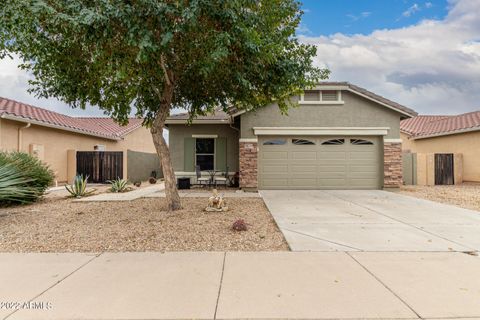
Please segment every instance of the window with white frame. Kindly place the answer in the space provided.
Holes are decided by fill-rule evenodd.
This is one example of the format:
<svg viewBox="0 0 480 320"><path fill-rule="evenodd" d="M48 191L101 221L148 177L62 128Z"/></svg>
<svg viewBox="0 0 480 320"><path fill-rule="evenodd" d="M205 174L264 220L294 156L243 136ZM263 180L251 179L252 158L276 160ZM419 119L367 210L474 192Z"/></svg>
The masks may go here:
<svg viewBox="0 0 480 320"><path fill-rule="evenodd" d="M300 99L299 103L302 104L343 104L341 90L305 90L303 94L300 95Z"/></svg>
<svg viewBox="0 0 480 320"><path fill-rule="evenodd" d="M200 170L214 170L215 164L215 138L196 138L195 147L196 152L195 157L196 165L200 166Z"/></svg>

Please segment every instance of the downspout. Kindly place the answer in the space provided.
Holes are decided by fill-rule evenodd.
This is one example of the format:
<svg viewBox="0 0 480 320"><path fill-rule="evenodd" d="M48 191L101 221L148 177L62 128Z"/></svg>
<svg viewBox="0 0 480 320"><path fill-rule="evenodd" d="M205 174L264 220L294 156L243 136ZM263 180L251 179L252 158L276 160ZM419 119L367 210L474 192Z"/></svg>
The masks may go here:
<svg viewBox="0 0 480 320"><path fill-rule="evenodd" d="M29 128L31 125L31 123L27 123L27 125L18 128L18 136L17 151L19 152L21 151L22 143L22 130Z"/></svg>

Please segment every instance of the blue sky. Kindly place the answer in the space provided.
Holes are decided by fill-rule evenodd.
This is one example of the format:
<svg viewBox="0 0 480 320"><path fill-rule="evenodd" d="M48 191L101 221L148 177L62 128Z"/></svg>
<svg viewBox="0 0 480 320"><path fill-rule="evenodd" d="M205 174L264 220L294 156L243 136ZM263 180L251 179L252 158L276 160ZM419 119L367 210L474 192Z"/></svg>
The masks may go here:
<svg viewBox="0 0 480 320"><path fill-rule="evenodd" d="M447 8L449 3L445 0L416 1L412 0L304 0L302 7L304 11L300 33L313 36L325 35L326 36L337 33L342 33L347 35L356 34L368 34L379 29L397 29L415 24L425 19L431 19L440 20L444 18L448 12Z"/></svg>

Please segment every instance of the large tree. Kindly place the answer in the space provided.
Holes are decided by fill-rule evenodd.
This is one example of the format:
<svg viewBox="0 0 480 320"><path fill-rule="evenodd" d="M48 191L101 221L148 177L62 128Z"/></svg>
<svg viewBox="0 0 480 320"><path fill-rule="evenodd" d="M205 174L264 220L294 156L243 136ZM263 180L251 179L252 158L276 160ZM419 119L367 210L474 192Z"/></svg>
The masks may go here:
<svg viewBox="0 0 480 320"><path fill-rule="evenodd" d="M89 105L96 105L121 124L127 123L133 107L137 116L145 118L144 125L150 127L155 147L160 158L164 175L167 200L171 210L178 210L181 206L167 144L162 135L165 121L173 107L187 108L191 118L209 113L219 106L225 110L232 106L241 109L255 110L276 100L284 113L292 104L289 97L327 77L328 71L313 67L312 60L316 53L315 47L299 43L295 35L301 17L300 2L293 0L3 0L0 16L0 58L15 53L24 61L21 67L32 72L31 91L42 98L55 97L74 107L84 108Z"/></svg>

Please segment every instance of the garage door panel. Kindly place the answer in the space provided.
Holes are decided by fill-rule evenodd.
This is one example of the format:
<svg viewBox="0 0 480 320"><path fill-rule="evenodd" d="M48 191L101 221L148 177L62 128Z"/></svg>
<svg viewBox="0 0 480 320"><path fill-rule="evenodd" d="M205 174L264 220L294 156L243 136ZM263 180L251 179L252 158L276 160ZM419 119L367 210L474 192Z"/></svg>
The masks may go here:
<svg viewBox="0 0 480 320"><path fill-rule="evenodd" d="M305 151L301 152L299 151L295 151L290 153L291 156L290 159L295 160L316 160L317 158L317 153L314 151Z"/></svg>
<svg viewBox="0 0 480 320"><path fill-rule="evenodd" d="M353 187L362 188L360 187L369 188L370 185L375 185L377 181L376 177L372 179L349 179L349 185L351 185Z"/></svg>
<svg viewBox="0 0 480 320"><path fill-rule="evenodd" d="M307 173L316 175L317 166L312 164L313 165L303 165L298 164L294 165L291 165L290 168L289 172L291 173L302 174Z"/></svg>
<svg viewBox="0 0 480 320"><path fill-rule="evenodd" d="M381 145L378 137L371 137L367 139L374 144L359 145L350 143L357 137L303 137L299 139L307 139L315 143L314 145L296 145L293 140L300 137L280 137L287 143L279 145L263 145L262 141L274 139L260 139L259 162L259 188L264 189L372 189L379 188L382 175L381 164ZM324 146L320 143L327 141L341 142L343 138L344 143L340 145L330 144Z"/></svg>
<svg viewBox="0 0 480 320"><path fill-rule="evenodd" d="M345 179L330 179L324 178L326 179L317 179L317 186L325 188L342 188L346 186L347 180Z"/></svg>
<svg viewBox="0 0 480 320"><path fill-rule="evenodd" d="M317 172L320 174L324 172L346 172L347 168L347 166L345 165L336 165L326 164L322 164L317 167Z"/></svg>
<svg viewBox="0 0 480 320"><path fill-rule="evenodd" d="M317 158L320 160L343 160L347 159L347 152L345 151L335 151L323 150L325 151L321 151L317 152Z"/></svg>
<svg viewBox="0 0 480 320"><path fill-rule="evenodd" d="M315 188L317 183L317 179L315 178L310 178L312 177L308 178L293 178L289 179L289 186L296 187L300 187Z"/></svg>
<svg viewBox="0 0 480 320"><path fill-rule="evenodd" d="M284 150L286 151L266 151L262 152L262 159L268 160L272 160L276 161L281 160L288 160L288 151Z"/></svg>
<svg viewBox="0 0 480 320"><path fill-rule="evenodd" d="M288 164L277 165L271 164L273 165L263 165L261 169L265 174L278 173L284 173L288 172Z"/></svg>
<svg viewBox="0 0 480 320"><path fill-rule="evenodd" d="M280 188L283 187L288 187L288 178L282 179L270 179L266 178L262 180L262 183L263 187L267 188L272 187Z"/></svg>

